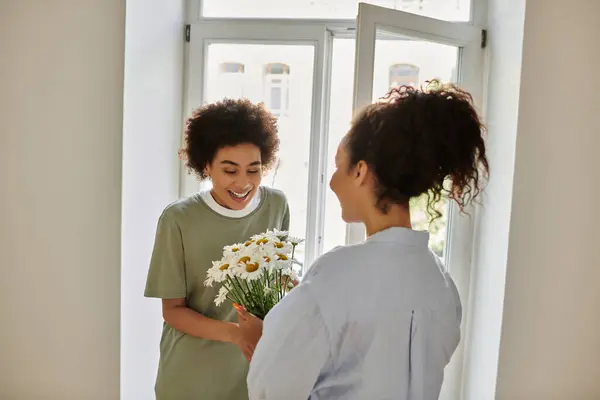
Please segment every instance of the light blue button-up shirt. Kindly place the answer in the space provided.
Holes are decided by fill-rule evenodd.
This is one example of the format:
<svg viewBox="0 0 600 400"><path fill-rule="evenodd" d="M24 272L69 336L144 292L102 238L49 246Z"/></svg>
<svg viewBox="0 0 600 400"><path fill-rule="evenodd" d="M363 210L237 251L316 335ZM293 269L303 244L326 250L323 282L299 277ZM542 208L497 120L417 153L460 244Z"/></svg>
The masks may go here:
<svg viewBox="0 0 600 400"><path fill-rule="evenodd" d="M460 340L461 303L455 285L436 256L428 248L429 234L401 228L392 228L371 236L364 244L338 248L323 256L315 262L299 286L290 292L265 318L262 337L255 350L247 380L250 400L322 400L326 399L363 400L393 399L398 400L423 400L438 399L445 369Z"/></svg>

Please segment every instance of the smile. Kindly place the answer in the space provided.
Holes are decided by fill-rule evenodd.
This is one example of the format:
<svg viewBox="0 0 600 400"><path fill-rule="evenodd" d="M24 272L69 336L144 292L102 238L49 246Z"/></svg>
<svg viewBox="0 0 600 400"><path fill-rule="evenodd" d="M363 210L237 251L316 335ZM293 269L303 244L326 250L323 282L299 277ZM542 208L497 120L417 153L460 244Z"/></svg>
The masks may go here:
<svg viewBox="0 0 600 400"><path fill-rule="evenodd" d="M240 201L242 201L246 199L252 190L251 188L250 190L243 192L237 192L229 190L228 191L228 192L233 199Z"/></svg>

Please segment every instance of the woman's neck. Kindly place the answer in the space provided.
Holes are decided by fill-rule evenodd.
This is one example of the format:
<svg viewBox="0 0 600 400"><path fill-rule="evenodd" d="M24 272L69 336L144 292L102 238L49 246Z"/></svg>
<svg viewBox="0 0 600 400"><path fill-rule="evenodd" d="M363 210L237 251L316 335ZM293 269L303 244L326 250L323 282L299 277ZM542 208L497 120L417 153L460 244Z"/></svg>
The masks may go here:
<svg viewBox="0 0 600 400"><path fill-rule="evenodd" d="M397 227L412 229L412 227L409 208L395 204L389 204L386 214L382 213L379 209L375 208L365 217L364 222L368 237L387 229Z"/></svg>

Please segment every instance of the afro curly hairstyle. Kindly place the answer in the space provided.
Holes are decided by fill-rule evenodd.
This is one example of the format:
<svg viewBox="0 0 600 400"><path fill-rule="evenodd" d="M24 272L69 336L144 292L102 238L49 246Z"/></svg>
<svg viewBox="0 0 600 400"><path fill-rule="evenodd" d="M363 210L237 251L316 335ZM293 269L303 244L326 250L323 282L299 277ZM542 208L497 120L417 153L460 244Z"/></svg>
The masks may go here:
<svg viewBox="0 0 600 400"><path fill-rule="evenodd" d="M180 157L185 161L189 172L194 174L201 180L207 179L206 168L213 161L217 151L225 147L249 143L257 146L261 153L261 161L263 172L268 171L274 163L279 146L277 119L266 109L262 103L254 104L246 99L225 99L220 101L200 107L194 110L191 116L187 121L184 133L184 145L179 152Z"/></svg>
<svg viewBox="0 0 600 400"><path fill-rule="evenodd" d="M437 80L432 80L423 88L418 89L404 86L392 89L378 102L365 107L353 120L346 142L351 168L363 159L374 173L377 185L376 191L377 207L386 214L390 204L408 205L410 199L427 193L427 211L434 219L441 216L435 205L445 196L455 201L462 211L480 192L489 174L489 168L483 135L485 130L473 105L472 95L452 84L443 84Z"/></svg>

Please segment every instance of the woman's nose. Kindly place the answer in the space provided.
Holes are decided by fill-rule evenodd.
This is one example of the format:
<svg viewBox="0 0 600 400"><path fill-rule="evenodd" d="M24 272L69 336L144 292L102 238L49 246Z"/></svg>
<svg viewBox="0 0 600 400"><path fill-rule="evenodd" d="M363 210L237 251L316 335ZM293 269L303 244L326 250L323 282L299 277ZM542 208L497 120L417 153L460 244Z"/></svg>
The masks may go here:
<svg viewBox="0 0 600 400"><path fill-rule="evenodd" d="M238 190L239 189L244 190L251 186L249 179L245 174L244 176L240 176L236 178L235 184Z"/></svg>

